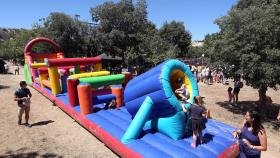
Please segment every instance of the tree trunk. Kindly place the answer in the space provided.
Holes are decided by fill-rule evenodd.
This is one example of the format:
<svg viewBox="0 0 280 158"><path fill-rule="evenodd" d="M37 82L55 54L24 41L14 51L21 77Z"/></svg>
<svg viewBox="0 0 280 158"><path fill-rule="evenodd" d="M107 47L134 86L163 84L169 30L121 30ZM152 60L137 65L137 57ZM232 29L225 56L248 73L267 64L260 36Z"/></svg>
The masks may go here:
<svg viewBox="0 0 280 158"><path fill-rule="evenodd" d="M258 93L259 91L259 105L261 106L265 106L267 101L266 93L267 89L267 86L263 85L262 84L259 88Z"/></svg>

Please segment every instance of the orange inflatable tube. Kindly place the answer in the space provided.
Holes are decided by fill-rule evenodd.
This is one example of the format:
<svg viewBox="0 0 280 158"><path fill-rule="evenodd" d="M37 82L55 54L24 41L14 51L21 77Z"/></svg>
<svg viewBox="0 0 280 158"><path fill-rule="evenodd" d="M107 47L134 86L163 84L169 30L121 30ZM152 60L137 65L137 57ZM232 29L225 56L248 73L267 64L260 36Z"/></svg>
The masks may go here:
<svg viewBox="0 0 280 158"><path fill-rule="evenodd" d="M79 84L78 87L78 96L80 104L81 113L84 115L85 115L89 114L93 112L93 108L92 95L91 85L87 83L83 84Z"/></svg>
<svg viewBox="0 0 280 158"><path fill-rule="evenodd" d="M125 75L125 83L123 83L123 87L125 87L128 82L132 79L132 73L130 72L122 72L123 75Z"/></svg>
<svg viewBox="0 0 280 158"><path fill-rule="evenodd" d="M42 85L45 87L47 87L51 89L51 86L50 81L46 80L42 80Z"/></svg>
<svg viewBox="0 0 280 158"><path fill-rule="evenodd" d="M69 101L71 106L73 107L78 105L79 104L78 93L77 89L78 83L78 79L69 79L68 77L67 82L67 88Z"/></svg>
<svg viewBox="0 0 280 158"><path fill-rule="evenodd" d="M111 87L112 93L113 94L116 96L116 105L117 107L121 107L124 103L124 99L123 95L124 91L122 86L113 86Z"/></svg>

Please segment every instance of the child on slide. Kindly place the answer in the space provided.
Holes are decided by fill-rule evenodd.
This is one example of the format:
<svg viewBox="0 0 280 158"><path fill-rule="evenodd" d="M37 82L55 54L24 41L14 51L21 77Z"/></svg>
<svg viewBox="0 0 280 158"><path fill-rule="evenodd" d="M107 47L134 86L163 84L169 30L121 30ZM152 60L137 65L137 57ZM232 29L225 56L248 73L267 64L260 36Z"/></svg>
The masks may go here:
<svg viewBox="0 0 280 158"><path fill-rule="evenodd" d="M185 84L186 83L184 83L182 78L178 78L176 82L180 87L181 88L176 89L175 92L179 97L180 95L180 99L183 101L187 101L189 97L188 89L187 88Z"/></svg>

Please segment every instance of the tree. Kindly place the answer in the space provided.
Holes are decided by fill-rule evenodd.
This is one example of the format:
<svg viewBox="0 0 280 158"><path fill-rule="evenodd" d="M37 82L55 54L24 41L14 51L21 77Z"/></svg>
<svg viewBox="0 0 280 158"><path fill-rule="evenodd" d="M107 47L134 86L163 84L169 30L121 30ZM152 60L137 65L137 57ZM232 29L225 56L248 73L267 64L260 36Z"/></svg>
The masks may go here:
<svg viewBox="0 0 280 158"><path fill-rule="evenodd" d="M95 42L97 51L113 55L121 56L127 64L140 64L144 62L154 65L168 58L174 58L187 52L187 47L189 46L191 37L189 33L185 31L183 24L178 22L174 22L164 27L161 36L153 23L147 20L147 5L145 0L138 0L134 6L131 0L121 0L119 3L107 2L101 5L91 9L92 19L96 26L94 29ZM171 38L176 38L173 43L168 40ZM171 34L170 36L166 34Z"/></svg>
<svg viewBox="0 0 280 158"><path fill-rule="evenodd" d="M22 29L18 29L16 34L13 35L10 39L6 41L0 42L0 56L2 56L7 59L12 59L16 58L22 60L23 58L23 54L25 45L32 39L36 37L36 33L31 30Z"/></svg>
<svg viewBox="0 0 280 158"><path fill-rule="evenodd" d="M162 39L158 34L154 34L153 36L145 36L143 40L138 46L133 49L130 49L129 52L126 52L127 56L133 56L129 58L131 62L136 61L133 63L139 64L144 61L145 62L149 65L150 65L154 66L163 61L167 59L174 58L176 58L176 53L179 52L179 48L177 46L170 43Z"/></svg>
<svg viewBox="0 0 280 158"><path fill-rule="evenodd" d="M40 35L41 36L49 38L55 41L60 45L62 50L65 54L67 56L85 56L87 51L88 51L89 33L90 30L89 25L87 22L79 21L78 16L72 17L63 13L53 12L54 13L50 13L50 14L47 18L43 19L43 24L39 24L34 27L35 31L36 29Z"/></svg>
<svg viewBox="0 0 280 158"><path fill-rule="evenodd" d="M201 54L204 54L204 48L199 46L190 46L188 52L187 57L192 58L199 58L203 55Z"/></svg>
<svg viewBox="0 0 280 158"><path fill-rule="evenodd" d="M166 40L168 42L172 43L173 45L177 45L180 51L178 52L177 57L185 57L191 43L191 35L189 31L186 31L184 26L183 22L179 22L173 21L170 23L165 22L161 29L160 27L159 33L162 39Z"/></svg>
<svg viewBox="0 0 280 158"><path fill-rule="evenodd" d="M279 29L280 21L280 5L278 0L262 0L258 1L248 0L242 0L229 11L228 15L217 19L216 22L219 26L221 30L218 34L214 35L209 43L206 43L207 47L207 51L213 62L218 60L229 65L235 65L235 73L242 74L244 79L246 80L246 84L259 89L259 100L261 105L265 105L266 99L266 93L268 86L276 89L280 82L280 27Z"/></svg>
<svg viewBox="0 0 280 158"><path fill-rule="evenodd" d="M167 59L174 58L176 58L177 53L180 51L178 47L167 41L166 41L160 37L159 33L154 24L150 22L148 22L147 26L145 29L141 34L137 34L137 37L141 42L137 45L133 47L129 47L125 52L125 56L129 65L139 65L145 63L145 65L154 66L163 61Z"/></svg>
<svg viewBox="0 0 280 158"><path fill-rule="evenodd" d="M146 1L142 0L138 1L134 7L132 0L121 0L119 3L107 2L94 8L91 8L92 19L96 26L95 28L96 36L95 34L97 46L96 47L99 51L116 56L121 56L126 62L125 52L132 49L135 50L137 45L142 42L140 36L144 31L148 23L147 18L147 14L146 7L147 9Z"/></svg>

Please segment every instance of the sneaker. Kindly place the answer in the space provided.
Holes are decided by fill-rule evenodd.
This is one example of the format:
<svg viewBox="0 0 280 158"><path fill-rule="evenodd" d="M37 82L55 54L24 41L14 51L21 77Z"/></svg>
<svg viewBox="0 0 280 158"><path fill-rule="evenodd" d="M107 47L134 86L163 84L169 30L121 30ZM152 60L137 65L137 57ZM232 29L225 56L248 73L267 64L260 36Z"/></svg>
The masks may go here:
<svg viewBox="0 0 280 158"><path fill-rule="evenodd" d="M18 125L21 125L21 120L18 120Z"/></svg>

